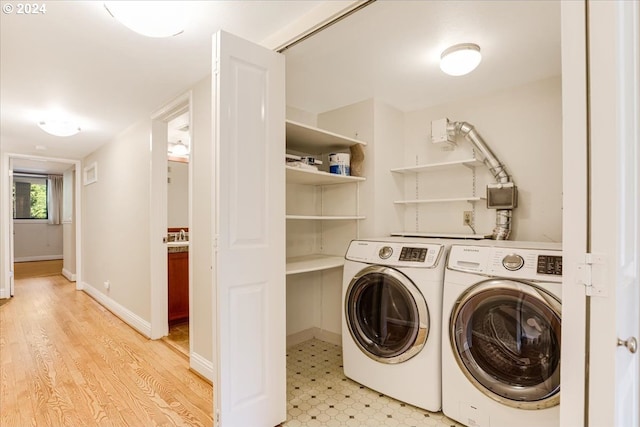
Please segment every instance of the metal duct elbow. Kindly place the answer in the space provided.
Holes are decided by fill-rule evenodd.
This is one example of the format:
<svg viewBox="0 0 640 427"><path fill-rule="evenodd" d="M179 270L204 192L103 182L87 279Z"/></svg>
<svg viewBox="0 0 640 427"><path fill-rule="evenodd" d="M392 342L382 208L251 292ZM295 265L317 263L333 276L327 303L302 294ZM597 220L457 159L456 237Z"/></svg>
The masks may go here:
<svg viewBox="0 0 640 427"><path fill-rule="evenodd" d="M498 159L472 125L466 122L455 122L449 124L448 131L462 136L466 139L478 150L482 157L483 162L488 168L498 183L504 183L511 182L504 166Z"/></svg>
<svg viewBox="0 0 640 427"><path fill-rule="evenodd" d="M513 183L504 166L498 159L472 125L466 122L453 122L448 124L447 131L454 135L460 135L470 142L475 149L480 153L482 160L494 177L497 183L502 184ZM492 239L497 240L507 240L510 236L512 225L512 209L496 209L496 225L493 231Z"/></svg>

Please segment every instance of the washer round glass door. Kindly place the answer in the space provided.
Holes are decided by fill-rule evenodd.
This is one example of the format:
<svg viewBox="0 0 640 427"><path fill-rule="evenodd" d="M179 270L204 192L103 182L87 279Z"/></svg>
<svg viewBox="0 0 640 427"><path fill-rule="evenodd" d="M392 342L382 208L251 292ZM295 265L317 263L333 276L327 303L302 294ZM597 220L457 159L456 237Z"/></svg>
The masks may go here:
<svg viewBox="0 0 640 427"><path fill-rule="evenodd" d="M427 304L422 294L409 278L399 271L388 267L374 265L361 270L351 281L345 294L345 312L348 328L356 344L366 355L379 362L391 364L406 361L420 352L427 340L429 329L429 314Z"/></svg>
<svg viewBox="0 0 640 427"><path fill-rule="evenodd" d="M453 309L450 321L450 337L453 352L461 369L472 383L488 396L505 405L525 409L541 409L559 404L560 372L561 304L555 297L536 285L503 279L493 279L478 283L460 296Z"/></svg>

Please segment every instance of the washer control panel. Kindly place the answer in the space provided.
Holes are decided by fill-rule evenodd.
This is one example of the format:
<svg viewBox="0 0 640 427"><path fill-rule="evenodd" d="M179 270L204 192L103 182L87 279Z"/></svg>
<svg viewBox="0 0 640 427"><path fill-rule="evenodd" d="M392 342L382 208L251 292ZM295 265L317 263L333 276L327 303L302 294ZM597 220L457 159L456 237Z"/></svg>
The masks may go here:
<svg viewBox="0 0 640 427"><path fill-rule="evenodd" d="M537 261L537 272L540 274L546 274L553 275L562 276L562 256L546 255L539 255Z"/></svg>
<svg viewBox="0 0 640 427"><path fill-rule="evenodd" d="M425 262L428 252L429 254L429 249L424 247L409 247L403 246L400 254L399 261L420 262Z"/></svg>
<svg viewBox="0 0 640 427"><path fill-rule="evenodd" d="M393 242L359 241L356 240L351 242L345 257L347 260L358 261L371 264L400 267L431 268L436 267L443 257L444 249L444 245L440 244L436 244L415 242L407 243Z"/></svg>
<svg viewBox="0 0 640 427"><path fill-rule="evenodd" d="M535 281L560 282L562 278L562 250L517 248L513 247L467 246L453 245L450 251L447 268L453 270L474 273L487 276L525 279Z"/></svg>

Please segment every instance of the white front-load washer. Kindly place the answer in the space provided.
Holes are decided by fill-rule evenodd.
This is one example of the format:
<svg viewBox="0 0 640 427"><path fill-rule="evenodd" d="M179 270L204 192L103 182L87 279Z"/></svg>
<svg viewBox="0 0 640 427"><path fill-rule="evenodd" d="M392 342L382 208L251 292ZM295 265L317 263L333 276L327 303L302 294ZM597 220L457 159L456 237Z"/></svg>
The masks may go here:
<svg viewBox="0 0 640 427"><path fill-rule="evenodd" d="M453 245L449 252L443 290L442 353L442 409L445 415L468 426L481 427L550 427L559 426L561 317L562 259L561 247L556 244L517 242L500 242L498 246L477 246Z"/></svg>
<svg viewBox="0 0 640 427"><path fill-rule="evenodd" d="M352 241L347 251L344 268L342 325L343 363L345 376L363 385L403 402L431 411L439 411L441 407L441 319L442 290L446 249L444 244L436 240L403 238Z"/></svg>

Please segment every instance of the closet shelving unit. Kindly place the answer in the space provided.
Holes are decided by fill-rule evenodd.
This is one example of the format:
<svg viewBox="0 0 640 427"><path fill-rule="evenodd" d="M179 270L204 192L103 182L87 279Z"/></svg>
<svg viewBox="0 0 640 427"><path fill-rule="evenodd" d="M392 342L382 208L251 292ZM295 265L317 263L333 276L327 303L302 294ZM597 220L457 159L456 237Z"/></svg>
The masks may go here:
<svg viewBox="0 0 640 427"><path fill-rule="evenodd" d="M391 169L391 172L408 175L411 174L416 174L424 172L433 172L445 170L459 166L464 166L470 169L474 170L476 166L483 165L482 161L475 159L467 159L455 161L429 164L425 164L407 167ZM483 197L474 196L476 195L468 197L439 198L437 199L416 199L400 200L393 202L396 204L417 204L454 202L465 201L470 203L474 203L486 199Z"/></svg>
<svg viewBox="0 0 640 427"><path fill-rule="evenodd" d="M487 198L475 195L475 168L483 164L483 162L474 158L439 163L423 164L412 166L391 169L392 173L415 176L418 174L426 172L434 172L448 170L458 167L465 167L469 169L473 172L473 178L472 189L473 195L460 197L420 199L416 198L412 199L396 200L394 204L408 206L413 205L426 204L462 202L467 202L473 205L475 211L475 203L486 199ZM411 235L416 236L421 235L426 236L432 234L415 232L411 233L397 232L392 235ZM418 182L416 176L416 197L418 193ZM460 235L454 234L447 234L448 237ZM465 235L465 237L474 237L477 235ZM417 210L416 212L416 223L417 221ZM485 236L476 236L480 238Z"/></svg>
<svg viewBox="0 0 640 427"><path fill-rule="evenodd" d="M286 125L286 149L311 155L321 155L336 151L344 151L357 144L366 145L365 142L296 122L287 120ZM345 176L333 174L322 171L311 170L288 166L285 166L287 184L296 184L316 186L355 184L355 192L356 212L352 215L308 215L286 214L287 221L358 221L366 218L359 214L359 182L365 181L365 177ZM288 275L319 271L340 267L344 265L344 257L324 254L314 254L287 258L286 273Z"/></svg>

